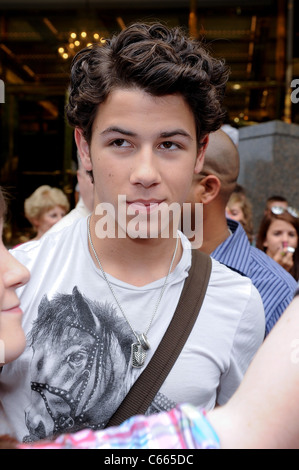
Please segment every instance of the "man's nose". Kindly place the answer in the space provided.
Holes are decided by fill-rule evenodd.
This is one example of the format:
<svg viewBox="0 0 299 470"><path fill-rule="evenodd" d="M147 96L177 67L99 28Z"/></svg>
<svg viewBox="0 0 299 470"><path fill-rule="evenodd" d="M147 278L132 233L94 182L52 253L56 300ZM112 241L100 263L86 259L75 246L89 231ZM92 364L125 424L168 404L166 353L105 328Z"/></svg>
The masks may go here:
<svg viewBox="0 0 299 470"><path fill-rule="evenodd" d="M140 150L136 155L136 157L131 175L130 180L132 184L140 184L145 187L149 187L155 184L158 184L161 180L158 164L158 156L156 156L151 148L145 147Z"/></svg>

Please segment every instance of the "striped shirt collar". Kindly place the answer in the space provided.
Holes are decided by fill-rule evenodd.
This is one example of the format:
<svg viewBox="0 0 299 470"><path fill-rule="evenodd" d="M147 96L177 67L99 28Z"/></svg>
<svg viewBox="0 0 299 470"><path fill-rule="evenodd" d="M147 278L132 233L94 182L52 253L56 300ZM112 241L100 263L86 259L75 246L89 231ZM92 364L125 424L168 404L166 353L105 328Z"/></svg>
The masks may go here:
<svg viewBox="0 0 299 470"><path fill-rule="evenodd" d="M241 224L231 219L227 219L227 223L228 227L232 234L211 253L211 256L217 260L221 258L221 263L222 263L230 267L236 271L244 275L246 273L247 277L250 269L251 246L246 233Z"/></svg>

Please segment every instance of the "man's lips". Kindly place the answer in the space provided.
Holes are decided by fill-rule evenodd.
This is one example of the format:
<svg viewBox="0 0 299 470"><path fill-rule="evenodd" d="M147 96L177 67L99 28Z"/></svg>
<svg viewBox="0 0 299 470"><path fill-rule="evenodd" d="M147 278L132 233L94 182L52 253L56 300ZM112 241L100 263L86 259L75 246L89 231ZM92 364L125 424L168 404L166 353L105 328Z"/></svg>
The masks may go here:
<svg viewBox="0 0 299 470"><path fill-rule="evenodd" d="M127 201L127 205L133 212L137 211L140 213L144 212L145 213L149 213L157 209L159 206L163 201L164 200L135 200L133 201Z"/></svg>

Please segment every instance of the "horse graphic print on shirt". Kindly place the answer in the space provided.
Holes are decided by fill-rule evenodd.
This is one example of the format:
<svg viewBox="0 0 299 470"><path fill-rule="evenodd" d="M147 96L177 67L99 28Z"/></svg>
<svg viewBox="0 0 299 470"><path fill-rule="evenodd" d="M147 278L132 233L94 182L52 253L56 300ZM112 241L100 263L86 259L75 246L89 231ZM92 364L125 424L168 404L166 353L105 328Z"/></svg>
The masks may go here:
<svg viewBox="0 0 299 470"><path fill-rule="evenodd" d="M32 348L31 376L32 406L24 413L29 434L22 439L27 442L67 432L75 432L83 428L102 429L116 410L136 379L130 363L131 344L134 340L133 334L125 320L119 317L111 304L92 301L84 297L75 286L71 294L58 294L50 301L44 295L39 306L38 315L29 336L29 344ZM176 405L160 393L146 414L172 408Z"/></svg>

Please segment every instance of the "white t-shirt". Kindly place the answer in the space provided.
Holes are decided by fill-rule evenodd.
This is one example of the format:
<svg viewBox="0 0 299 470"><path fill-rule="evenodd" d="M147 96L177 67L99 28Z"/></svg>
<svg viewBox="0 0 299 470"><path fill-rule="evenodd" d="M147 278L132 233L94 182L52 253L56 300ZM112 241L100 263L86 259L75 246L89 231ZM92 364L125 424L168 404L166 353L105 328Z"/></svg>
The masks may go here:
<svg viewBox="0 0 299 470"><path fill-rule="evenodd" d="M132 368L130 361L131 344L136 340L118 308L101 272L94 263L88 249L87 220L83 217L71 226L45 236L41 240L21 245L11 252L31 270L31 281L19 290L24 316L24 326L28 339L27 349L20 358L4 367L0 377L0 397L2 405L0 412L0 434L8 431L13 432L20 441L41 439L52 434L74 431L83 427L98 429L104 426L143 369ZM236 390L249 364L263 340L265 325L263 305L259 293L248 278L243 277L213 259L210 281L204 301L196 323L177 361L149 409L149 413L171 409L176 403L187 402L210 410L217 403L224 404ZM146 361L148 362L164 334L176 308L190 266L192 252L188 240L181 234L184 247L182 258L170 276L158 310L147 336L151 346ZM108 276L116 295L135 331L144 332L149 323L164 280L160 279L140 288Z"/></svg>

